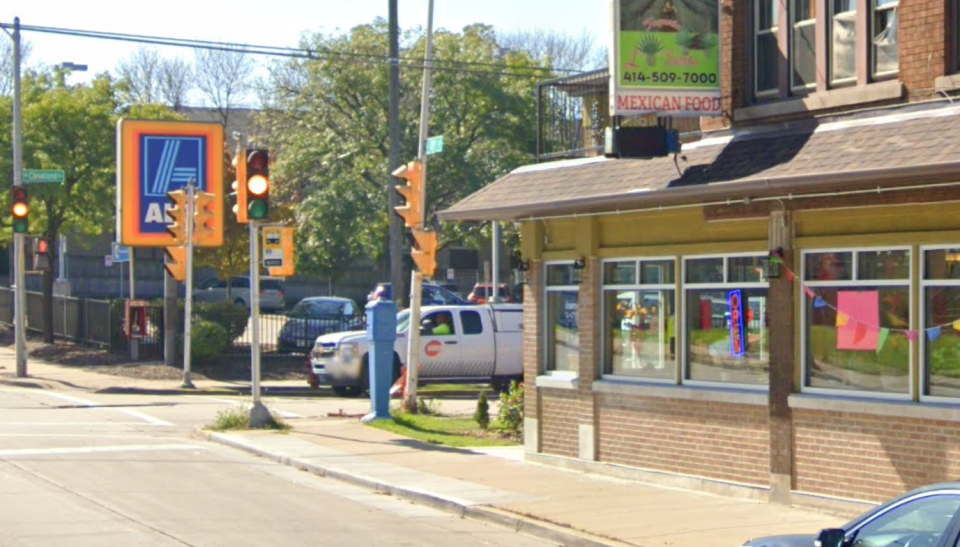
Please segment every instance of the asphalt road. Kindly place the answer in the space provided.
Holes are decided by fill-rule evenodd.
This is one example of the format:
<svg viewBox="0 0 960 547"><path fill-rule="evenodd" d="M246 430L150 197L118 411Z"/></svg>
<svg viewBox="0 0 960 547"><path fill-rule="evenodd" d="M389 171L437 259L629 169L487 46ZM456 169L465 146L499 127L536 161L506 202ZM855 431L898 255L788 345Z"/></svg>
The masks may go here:
<svg viewBox="0 0 960 547"><path fill-rule="evenodd" d="M229 448L189 437L195 426L213 423L217 413L241 405L248 398L177 395L112 394L0 388L0 544L5 547L162 546L401 546L544 546L550 543L472 521L251 456ZM263 399L270 408L294 421L301 416L324 416L331 412L362 413L369 409L369 401L332 399Z"/></svg>

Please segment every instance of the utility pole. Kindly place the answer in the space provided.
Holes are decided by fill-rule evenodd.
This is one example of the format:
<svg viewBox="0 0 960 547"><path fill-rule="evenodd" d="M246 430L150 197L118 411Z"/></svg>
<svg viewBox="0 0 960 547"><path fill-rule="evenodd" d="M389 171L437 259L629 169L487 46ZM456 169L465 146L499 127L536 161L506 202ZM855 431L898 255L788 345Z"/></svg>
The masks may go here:
<svg viewBox="0 0 960 547"><path fill-rule="evenodd" d="M14 319L16 362L16 377L27 377L27 355L25 339L25 254L24 250L25 234L15 233L13 238L14 252L14 306L15 310ZM23 170L21 86L21 47L20 24L19 18L15 16L12 36L13 44L14 94L13 103L13 187L23 186L22 174Z"/></svg>
<svg viewBox="0 0 960 547"><path fill-rule="evenodd" d="M197 191L194 178L192 176L188 181L187 187L186 212L186 224L185 228L186 238L186 280L184 316L184 357L182 383L180 387L190 389L196 388L191 380L191 353L193 285L193 259L196 205L196 195Z"/></svg>
<svg viewBox="0 0 960 547"><path fill-rule="evenodd" d="M399 55L398 0L389 0L389 56L390 60L388 102L389 146L389 183L391 189L398 181L391 175L400 165L399 97ZM392 297L400 309L402 302L403 290L403 269L402 250L404 238L404 227L398 215L390 214L388 246L389 245L390 280L392 288ZM389 191L389 211L394 211L399 202L397 192Z"/></svg>
<svg viewBox="0 0 960 547"><path fill-rule="evenodd" d="M411 275L411 293L410 320L408 332L407 369L404 406L408 412L417 412L417 391L420 345L419 341L421 292L422 288L422 274L414 268ZM427 166L426 141L429 131L430 95L432 80L432 42L434 1L430 0L428 7L428 18L421 106L421 118L418 148L418 158L422 166L422 182L420 190L421 215L420 226L425 226L426 204Z"/></svg>
<svg viewBox="0 0 960 547"><path fill-rule="evenodd" d="M260 334L260 303L259 240L259 222L252 219L249 222L250 252L250 282L251 328L251 354L252 376L251 388L252 396L252 407L250 413L250 427L255 428L261 428L268 424L272 419L270 412L261 401L261 388L260 383L261 375Z"/></svg>

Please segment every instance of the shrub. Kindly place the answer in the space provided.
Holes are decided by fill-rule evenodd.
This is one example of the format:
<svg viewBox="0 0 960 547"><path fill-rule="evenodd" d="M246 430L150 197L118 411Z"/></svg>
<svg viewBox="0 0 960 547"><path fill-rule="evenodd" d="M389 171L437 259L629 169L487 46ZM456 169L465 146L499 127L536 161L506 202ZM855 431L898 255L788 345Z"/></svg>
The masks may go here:
<svg viewBox="0 0 960 547"><path fill-rule="evenodd" d="M193 313L195 319L204 320L218 324L224 328L228 338L228 343L234 340L243 334L247 326L249 318L249 312L242 306L229 302L206 303L195 303Z"/></svg>
<svg viewBox="0 0 960 547"><path fill-rule="evenodd" d="M420 414L429 415L440 415L440 402L438 401L419 397L417 403L418 407L416 411Z"/></svg>
<svg viewBox="0 0 960 547"><path fill-rule="evenodd" d="M477 408L474 415L474 419L484 431L488 428L490 420L489 411L489 404L486 391L481 391L477 404Z"/></svg>
<svg viewBox="0 0 960 547"><path fill-rule="evenodd" d="M191 339L191 361L194 363L213 358L218 357L224 353L227 348L229 341L226 329L219 324L208 321L200 320L195 320L192 326Z"/></svg>
<svg viewBox="0 0 960 547"><path fill-rule="evenodd" d="M500 398L501 403L498 418L501 425L508 431L517 436L522 435L523 431L524 407L524 392L522 384L512 380L509 390L501 393Z"/></svg>

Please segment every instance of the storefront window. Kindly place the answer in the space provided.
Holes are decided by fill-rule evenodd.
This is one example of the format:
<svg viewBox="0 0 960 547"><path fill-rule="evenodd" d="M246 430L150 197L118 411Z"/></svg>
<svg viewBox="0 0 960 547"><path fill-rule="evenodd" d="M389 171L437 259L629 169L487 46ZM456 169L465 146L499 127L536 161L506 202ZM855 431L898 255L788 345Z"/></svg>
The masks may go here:
<svg viewBox="0 0 960 547"><path fill-rule="evenodd" d="M745 256L694 258L685 260L686 282L684 286L686 359L686 376L688 380L750 385L767 385L769 374L769 345L767 305L768 284L762 277L766 255L749 255Z"/></svg>
<svg viewBox="0 0 960 547"><path fill-rule="evenodd" d="M960 247L951 248L924 250L923 281L923 323L924 394L930 396L956 398L960 397L960 333L957 329L960 318Z"/></svg>
<svg viewBox="0 0 960 547"><path fill-rule="evenodd" d="M604 263L603 307L604 373L609 375L656 379L672 379L676 378L675 289L675 261L671 258L666 259L621 261ZM607 275L621 271L621 275ZM639 277L640 283L633 281Z"/></svg>
<svg viewBox="0 0 960 547"><path fill-rule="evenodd" d="M805 253L803 302L805 351L805 387L897 394L907 394L909 390L910 341L908 333L910 326L910 252L905 249L890 250L852 250Z"/></svg>
<svg viewBox="0 0 960 547"><path fill-rule="evenodd" d="M547 264L546 269L546 337L546 364L545 368L547 372L577 372L579 356L578 307L578 285L572 284L573 274L573 264Z"/></svg>

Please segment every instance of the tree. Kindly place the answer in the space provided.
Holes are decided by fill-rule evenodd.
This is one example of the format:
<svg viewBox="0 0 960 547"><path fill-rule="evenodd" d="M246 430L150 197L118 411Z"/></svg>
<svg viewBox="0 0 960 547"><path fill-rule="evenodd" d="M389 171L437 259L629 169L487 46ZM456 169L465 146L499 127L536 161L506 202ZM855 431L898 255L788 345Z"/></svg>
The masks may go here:
<svg viewBox="0 0 960 547"><path fill-rule="evenodd" d="M14 82L13 49L13 40L8 36L0 36L0 96L12 96L13 92ZM21 34L21 72L23 72L32 51L32 47L30 43L23 39Z"/></svg>
<svg viewBox="0 0 960 547"><path fill-rule="evenodd" d="M230 110L237 107L239 101L246 97L254 88L252 80L254 65L253 60L243 51L225 46L220 49L195 49L196 68L195 73L197 86L206 98L218 112L222 124L227 128Z"/></svg>
<svg viewBox="0 0 960 547"><path fill-rule="evenodd" d="M301 48L315 53L312 59L295 59L273 67L269 88L267 115L262 119L270 144L279 151L276 164L277 198L292 205L299 221L298 250L300 269L318 276L335 276L340 267L356 259L379 258L385 254L390 211L387 178L389 129L387 121L388 64L382 59L388 40L388 24L380 18L370 25L361 25L344 34L304 36ZM491 26L473 25L461 33L439 32L435 34L435 70L430 134L445 136L444 153L429 157L427 223L441 230L443 243L462 238L464 228L439 225L433 212L448 206L519 165L531 162L536 126L533 89L545 73L523 52L502 53ZM417 152L422 63L425 41L421 30L405 33L402 44L400 123L403 157L413 159ZM388 271L381 262L380 273Z"/></svg>
<svg viewBox="0 0 960 547"><path fill-rule="evenodd" d="M595 38L585 31L577 37L549 29L537 29L530 31L518 31L498 34L498 39L501 46L508 51L524 51L543 65L553 68L560 76L570 73L567 71L587 71L604 68L608 63L606 47L596 45Z"/></svg>
<svg viewBox="0 0 960 547"><path fill-rule="evenodd" d="M194 76L192 68L182 58L164 59L160 66L158 89L161 98L166 105L178 111L184 107L188 93L194 88Z"/></svg>
<svg viewBox="0 0 960 547"><path fill-rule="evenodd" d="M120 86L120 101L130 104L163 104L179 111L184 105L187 95L194 86L192 68L181 58L163 59L156 50L141 47L119 63L117 69Z"/></svg>

